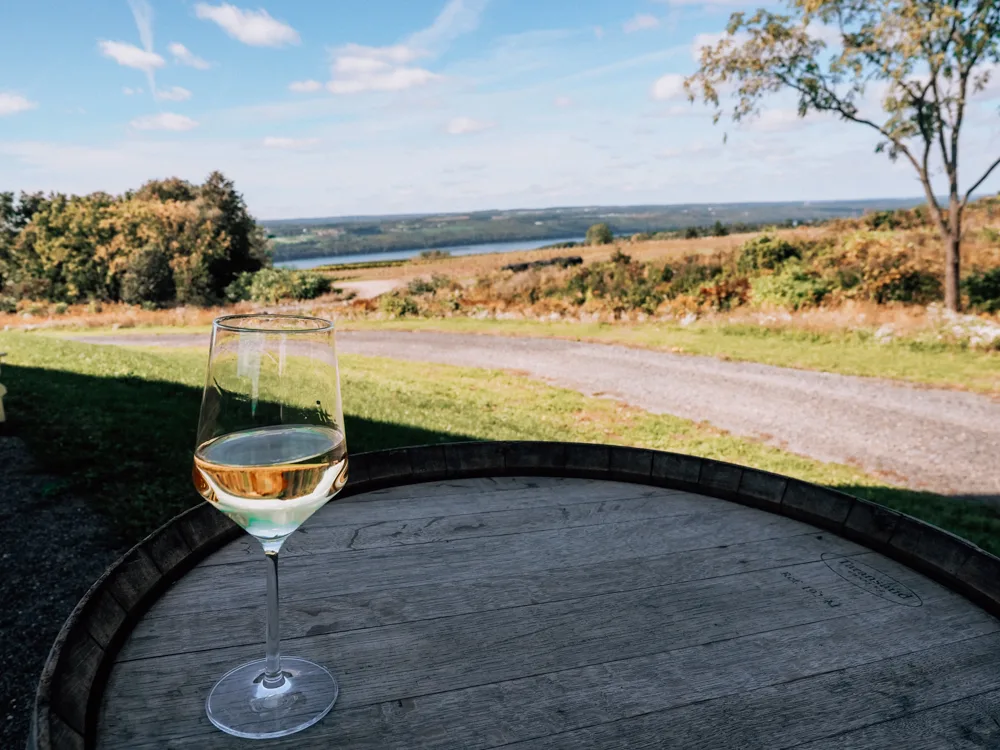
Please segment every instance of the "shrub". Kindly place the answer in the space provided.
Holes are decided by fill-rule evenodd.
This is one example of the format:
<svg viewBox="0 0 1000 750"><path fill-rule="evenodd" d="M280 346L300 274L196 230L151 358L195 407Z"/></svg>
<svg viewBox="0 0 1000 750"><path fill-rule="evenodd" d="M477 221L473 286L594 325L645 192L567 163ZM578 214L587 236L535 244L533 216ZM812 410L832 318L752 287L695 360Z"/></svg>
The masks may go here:
<svg viewBox="0 0 1000 750"><path fill-rule="evenodd" d="M783 239L764 234L746 241L740 249L737 264L738 269L744 273L751 273L762 270L775 270L789 260L801 258L801 252L799 248Z"/></svg>
<svg viewBox="0 0 1000 750"><path fill-rule="evenodd" d="M430 294L435 292L439 289L448 287L452 284L451 279L446 276L435 274L428 280L421 278L411 280L407 286L407 292L412 295Z"/></svg>
<svg viewBox="0 0 1000 750"><path fill-rule="evenodd" d="M607 223L599 223L591 226L586 233L586 245L602 245L611 244L614 240L613 232Z"/></svg>
<svg viewBox="0 0 1000 750"><path fill-rule="evenodd" d="M419 254L419 258L423 260L436 260L450 258L452 254L446 250L434 249L432 250L427 250L423 251Z"/></svg>
<svg viewBox="0 0 1000 750"><path fill-rule="evenodd" d="M127 304L161 306L170 302L176 295L174 272L170 265L168 255L157 246L146 246L134 253L129 260L127 269L122 277L121 288L121 300Z"/></svg>
<svg viewBox="0 0 1000 750"><path fill-rule="evenodd" d="M981 231L984 240L989 243L996 244L1000 244L1000 230L990 227L983 227Z"/></svg>
<svg viewBox="0 0 1000 750"><path fill-rule="evenodd" d="M628 310L641 310L651 315L663 300L663 294L656 289L659 280L650 267L634 261L628 256L618 250L609 262L595 263L581 269L570 278L566 288L574 297L576 304L581 305L592 299L601 300L617 315Z"/></svg>
<svg viewBox="0 0 1000 750"><path fill-rule="evenodd" d="M691 227L687 227L684 232L684 239L694 239L700 237L700 232L698 228L693 226Z"/></svg>
<svg viewBox="0 0 1000 750"><path fill-rule="evenodd" d="M251 297L251 285L255 274L251 272L244 272L237 275L229 285L224 289L224 295L227 301L234 303L245 301L249 301Z"/></svg>
<svg viewBox="0 0 1000 750"><path fill-rule="evenodd" d="M830 283L807 271L797 264L789 264L778 273L759 276L753 279L751 286L754 300L759 303L771 304L782 307L787 307L794 310L819 304L831 291Z"/></svg>
<svg viewBox="0 0 1000 750"><path fill-rule="evenodd" d="M712 235L717 237L726 236L729 234L729 230L720 222L722 221L717 220L714 225L712 229Z"/></svg>
<svg viewBox="0 0 1000 750"><path fill-rule="evenodd" d="M719 279L715 283L701 287L697 296L699 303L708 306L715 311L724 311L745 303L749 299L750 291L750 283L746 277L731 277Z"/></svg>
<svg viewBox="0 0 1000 750"><path fill-rule="evenodd" d="M64 302L60 302L53 306L53 313L56 315L65 315L68 309L68 304Z"/></svg>
<svg viewBox="0 0 1000 750"><path fill-rule="evenodd" d="M963 285L971 306L982 311L992 313L1000 311L1000 266L987 271L976 271L968 276Z"/></svg>
<svg viewBox="0 0 1000 750"><path fill-rule="evenodd" d="M301 300L312 299L331 291L331 282L329 278L320 274L303 271L294 271L286 269L266 268L254 273L246 272L238 275L225 291L226 297L232 302L249 300L254 302L272 304L284 299Z"/></svg>
<svg viewBox="0 0 1000 750"><path fill-rule="evenodd" d="M717 264L706 264L701 262L698 256L688 256L682 263L675 266L665 266L661 274L661 280L670 281L669 296L674 297L681 294L696 293L707 282L721 275L723 269Z"/></svg>
<svg viewBox="0 0 1000 750"><path fill-rule="evenodd" d="M379 309L383 312L395 317L415 316L419 314L419 309L417 303L412 297L394 292L383 295L379 298Z"/></svg>
<svg viewBox="0 0 1000 750"><path fill-rule="evenodd" d="M17 311L17 299L12 296L0 295L0 313L12 314Z"/></svg>

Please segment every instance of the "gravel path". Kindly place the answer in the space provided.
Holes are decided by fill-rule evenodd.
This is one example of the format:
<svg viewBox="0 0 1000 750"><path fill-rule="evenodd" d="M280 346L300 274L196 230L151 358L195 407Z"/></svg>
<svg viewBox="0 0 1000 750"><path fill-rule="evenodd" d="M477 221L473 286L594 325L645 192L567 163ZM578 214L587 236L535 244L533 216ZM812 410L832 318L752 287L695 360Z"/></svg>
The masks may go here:
<svg viewBox="0 0 1000 750"><path fill-rule="evenodd" d="M654 413L667 413L712 424L735 434L754 437L793 452L824 461L850 463L906 486L957 495L976 495L1000 500L1000 404L986 397L962 392L915 387L895 382L622 347L551 339L389 331L340 333L338 343L342 352L469 366L522 371L552 383L587 393L613 397ZM206 336L129 336L83 338L94 343L150 345L205 345Z"/></svg>
<svg viewBox="0 0 1000 750"><path fill-rule="evenodd" d="M81 597L112 561L123 551L106 529L101 519L81 502L56 493L56 479L36 472L20 439L0 436L0 522L5 540L1 555L3 568L0 581L0 713L0 748L23 748L26 743L35 691L44 661L59 629Z"/></svg>

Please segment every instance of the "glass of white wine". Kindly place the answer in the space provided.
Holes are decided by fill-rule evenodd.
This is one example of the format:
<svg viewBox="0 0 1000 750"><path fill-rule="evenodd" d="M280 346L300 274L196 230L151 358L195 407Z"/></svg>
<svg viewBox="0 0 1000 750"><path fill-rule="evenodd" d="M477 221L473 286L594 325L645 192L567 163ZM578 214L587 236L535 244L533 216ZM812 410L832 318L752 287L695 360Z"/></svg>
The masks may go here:
<svg viewBox="0 0 1000 750"><path fill-rule="evenodd" d="M317 510L338 493L346 483L348 462L333 325L330 321L304 316L260 314L221 317L214 322L207 377L200 414L192 478L201 495L260 542L268 562L267 586L266 657L235 668L222 677L206 699L206 712L213 725L232 735L253 739L285 736L313 725L329 712L338 696L338 684L326 668L301 658L279 657L278 554L283 542Z"/></svg>

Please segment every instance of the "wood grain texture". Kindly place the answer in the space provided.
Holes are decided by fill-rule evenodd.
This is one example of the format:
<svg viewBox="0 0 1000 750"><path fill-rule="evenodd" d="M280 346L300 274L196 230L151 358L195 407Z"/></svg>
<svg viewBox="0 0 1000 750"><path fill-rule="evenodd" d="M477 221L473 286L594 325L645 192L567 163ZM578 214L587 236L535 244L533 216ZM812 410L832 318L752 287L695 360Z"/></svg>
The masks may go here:
<svg viewBox="0 0 1000 750"><path fill-rule="evenodd" d="M331 666L341 683L341 697L331 719L274 747L428 748L481 747L782 747L858 730L1000 688L1000 623L936 581L855 543L788 518L714 498L629 483L536 477L504 482L479 479L386 489L328 505L296 536L282 573L284 647L287 654L303 655ZM260 655L264 564L253 544L239 538L195 567L154 604L118 655L105 693L98 735L100 748L234 747L239 744L210 727L202 712L204 695L227 668ZM608 451L618 473L652 471L654 456ZM743 476L709 465L705 478L727 492L737 492ZM766 478L749 487L773 503L777 484Z"/></svg>
<svg viewBox="0 0 1000 750"><path fill-rule="evenodd" d="M331 666L342 682L341 699L331 718L275 747L859 747L987 747L997 744L997 616L1000 612L1000 560L939 529L850 496L758 470L683 455L614 446L527 442L434 445L352 456L348 488L290 540L283 552L282 593L286 653L312 657ZM129 552L87 593L60 633L40 680L30 747L243 747L211 728L201 711L205 693L224 670L262 654L263 565L258 547L206 503L180 516Z"/></svg>

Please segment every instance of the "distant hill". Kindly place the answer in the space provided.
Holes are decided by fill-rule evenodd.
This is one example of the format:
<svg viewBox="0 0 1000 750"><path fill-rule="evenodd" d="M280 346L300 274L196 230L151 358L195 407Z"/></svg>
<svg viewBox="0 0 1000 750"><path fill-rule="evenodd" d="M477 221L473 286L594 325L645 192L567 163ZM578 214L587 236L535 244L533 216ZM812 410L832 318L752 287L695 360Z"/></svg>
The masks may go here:
<svg viewBox="0 0 1000 750"><path fill-rule="evenodd" d="M858 216L868 211L913 207L924 201L916 198L849 201L820 201L765 203L748 203L568 207L483 211L457 213L311 218L261 221L271 239L274 258L279 261L364 252L441 248L483 243L556 239L583 235L592 223L607 222L616 234L682 230L692 227L709 227L717 222L735 228L795 222L809 223L836 218Z"/></svg>

